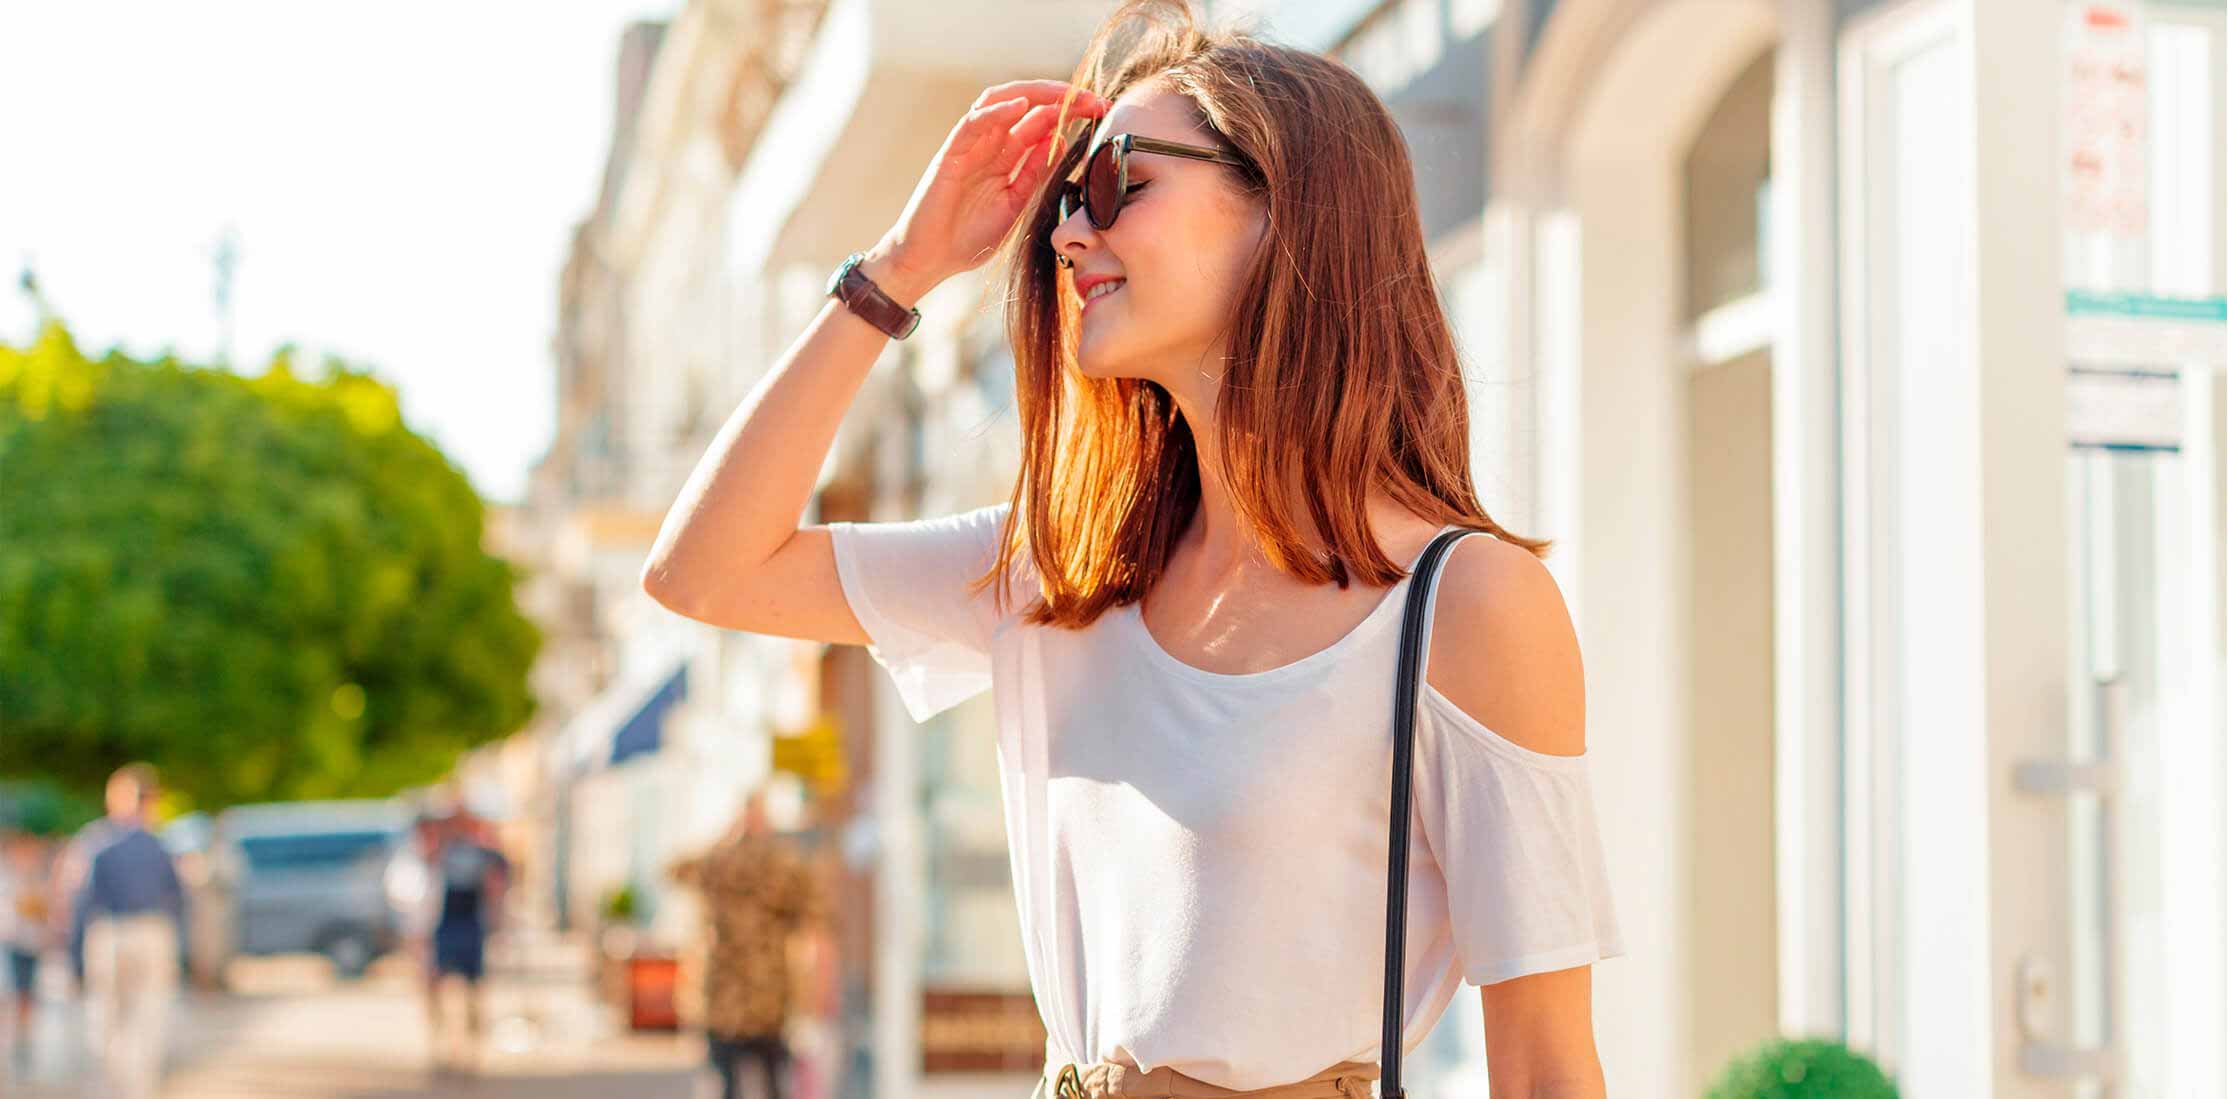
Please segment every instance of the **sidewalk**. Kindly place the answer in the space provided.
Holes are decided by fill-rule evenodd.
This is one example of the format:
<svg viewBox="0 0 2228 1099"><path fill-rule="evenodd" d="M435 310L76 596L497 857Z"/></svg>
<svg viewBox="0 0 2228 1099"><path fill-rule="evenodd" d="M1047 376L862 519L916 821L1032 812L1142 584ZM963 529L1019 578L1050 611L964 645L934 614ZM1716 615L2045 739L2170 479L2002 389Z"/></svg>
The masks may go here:
<svg viewBox="0 0 2228 1099"><path fill-rule="evenodd" d="M404 1097L685 1099L692 1095L702 1047L689 1035L632 1035L594 998L589 954L582 942L549 939L493 952L485 1002L489 1026L481 1071L473 1076L432 1073L426 1019L414 969L389 958L358 983L337 983L321 960L312 958L259 959L234 964L235 988L221 994L192 990L180 997L170 1037L165 1099L394 1099ZM49 1001L31 1042L31 1071L27 1079L11 1078L0 1062L0 1093L11 1099L91 1099L95 1077L85 1054L80 1004Z"/></svg>

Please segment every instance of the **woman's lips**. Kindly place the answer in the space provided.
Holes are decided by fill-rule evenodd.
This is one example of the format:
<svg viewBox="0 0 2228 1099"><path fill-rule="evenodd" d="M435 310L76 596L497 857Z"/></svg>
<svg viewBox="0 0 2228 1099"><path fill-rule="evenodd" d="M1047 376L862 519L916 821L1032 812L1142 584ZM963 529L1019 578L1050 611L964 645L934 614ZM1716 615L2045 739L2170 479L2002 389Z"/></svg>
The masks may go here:
<svg viewBox="0 0 2228 1099"><path fill-rule="evenodd" d="M1126 288L1126 280L1115 280L1114 289L1095 296L1083 296L1082 301L1082 309L1086 314L1093 305L1104 299L1118 294Z"/></svg>

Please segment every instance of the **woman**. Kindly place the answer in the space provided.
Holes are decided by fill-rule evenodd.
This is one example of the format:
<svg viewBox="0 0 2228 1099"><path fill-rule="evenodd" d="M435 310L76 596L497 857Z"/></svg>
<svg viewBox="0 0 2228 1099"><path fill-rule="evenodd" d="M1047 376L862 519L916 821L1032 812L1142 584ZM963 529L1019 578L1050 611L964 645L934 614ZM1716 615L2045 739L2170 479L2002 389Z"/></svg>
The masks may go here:
<svg viewBox="0 0 2228 1099"><path fill-rule="evenodd" d="M1622 953L1587 783L1581 661L1567 610L1534 542L1494 524L1470 486L1462 377L1427 263L1408 155L1387 109L1350 70L1323 58L1195 24L1180 4L1129 3L1108 19L1071 82L1022 81L989 88L949 134L896 223L857 267L894 305L846 287L730 418L683 489L643 569L644 588L675 612L735 630L869 646L917 721L990 688L998 711L1004 803L1031 981L1049 1034L1043 1090L1068 1095L1361 1096L1378 1073L1394 674L1407 569L1439 531L1467 528L1440 572L1417 729L1403 1048L1424 1038L1464 981L1481 986L1493 1093L1592 1097L1605 1091L1592 1033L1590 963ZM955 515L891 523L797 524L844 411L876 356L923 293L1001 252L1024 458L1010 501ZM1070 114L1090 125L1090 140L1062 140Z"/></svg>

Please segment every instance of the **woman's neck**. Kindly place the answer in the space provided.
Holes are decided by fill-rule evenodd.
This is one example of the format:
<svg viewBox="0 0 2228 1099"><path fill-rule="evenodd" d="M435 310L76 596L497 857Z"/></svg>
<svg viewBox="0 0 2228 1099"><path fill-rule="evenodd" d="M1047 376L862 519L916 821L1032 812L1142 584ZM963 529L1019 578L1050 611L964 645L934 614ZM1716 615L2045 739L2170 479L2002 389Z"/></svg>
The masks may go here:
<svg viewBox="0 0 2228 1099"><path fill-rule="evenodd" d="M1190 561L1186 573L1230 583L1253 575L1282 574L1268 560L1248 529L1239 522L1216 447L1215 397L1223 379L1202 367L1191 374L1188 386L1163 383L1191 432L1200 488L1200 505L1188 528L1177 537L1177 550ZM1388 496L1373 493L1368 506L1370 528L1375 536L1400 541L1404 523L1422 523ZM1297 525L1301 542L1316 554L1327 554L1329 547L1303 500L1293 499L1285 510ZM1203 362L1221 362L1220 354L1208 356Z"/></svg>

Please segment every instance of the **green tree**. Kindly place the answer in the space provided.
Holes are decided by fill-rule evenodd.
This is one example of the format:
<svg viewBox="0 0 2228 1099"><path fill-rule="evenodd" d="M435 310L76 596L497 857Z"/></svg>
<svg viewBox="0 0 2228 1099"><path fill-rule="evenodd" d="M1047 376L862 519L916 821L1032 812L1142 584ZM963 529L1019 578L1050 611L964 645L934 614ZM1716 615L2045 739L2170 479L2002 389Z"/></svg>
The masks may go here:
<svg viewBox="0 0 2228 1099"><path fill-rule="evenodd" d="M536 709L526 678L542 637L515 605L516 569L482 549L484 506L462 472L402 422L395 393L369 373L327 358L323 380L298 379L288 348L259 377L117 354L87 358L59 323L49 323L30 347L0 346L0 774L46 775L78 789L95 789L110 768L135 757L157 763L171 787L205 809L248 800L383 795L445 774L460 751L519 729Z"/></svg>

